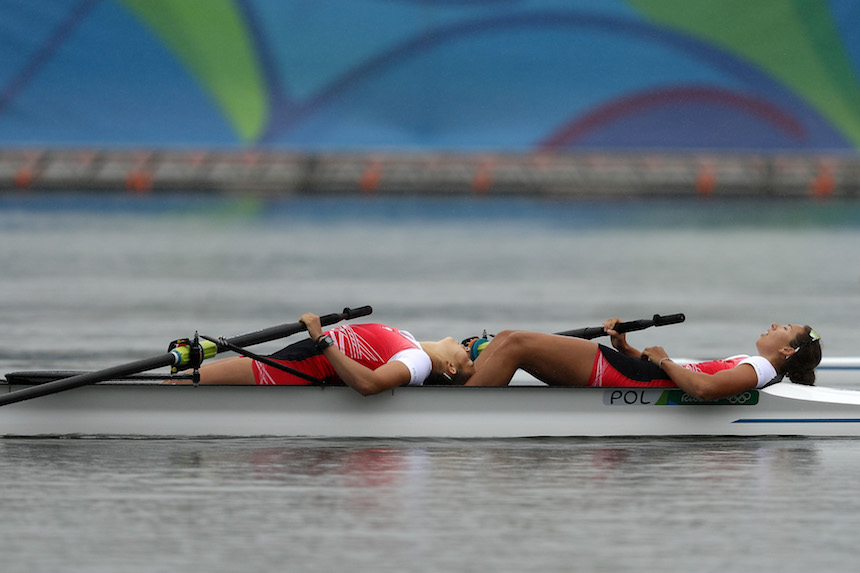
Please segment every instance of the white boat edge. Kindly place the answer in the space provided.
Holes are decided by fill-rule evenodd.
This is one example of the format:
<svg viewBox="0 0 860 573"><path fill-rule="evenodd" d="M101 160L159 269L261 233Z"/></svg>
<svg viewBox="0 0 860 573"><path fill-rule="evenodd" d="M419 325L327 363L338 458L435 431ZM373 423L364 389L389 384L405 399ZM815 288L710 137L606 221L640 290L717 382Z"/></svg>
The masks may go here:
<svg viewBox="0 0 860 573"><path fill-rule="evenodd" d="M784 382L713 403L702 403L677 389L599 388L554 388L534 385L493 388L451 387L403 387L365 398L347 387L277 386L199 386L125 382L96 384L0 407L0 437L98 436L111 437L260 437L369 438L495 438L625 436L860 436L860 391L798 385ZM7 385L8 392L25 386Z"/></svg>

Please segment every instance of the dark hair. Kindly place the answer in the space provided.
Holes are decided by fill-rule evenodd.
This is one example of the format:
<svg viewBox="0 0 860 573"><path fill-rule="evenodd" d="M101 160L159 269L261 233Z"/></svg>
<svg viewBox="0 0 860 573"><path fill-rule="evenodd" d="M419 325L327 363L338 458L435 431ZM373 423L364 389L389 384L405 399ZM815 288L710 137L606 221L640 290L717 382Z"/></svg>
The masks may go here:
<svg viewBox="0 0 860 573"><path fill-rule="evenodd" d="M820 339L811 337L812 328L806 325L803 333L798 335L791 343L792 347L798 350L786 360L783 370L792 382L799 384L814 385L815 381L815 369L821 361L822 355Z"/></svg>

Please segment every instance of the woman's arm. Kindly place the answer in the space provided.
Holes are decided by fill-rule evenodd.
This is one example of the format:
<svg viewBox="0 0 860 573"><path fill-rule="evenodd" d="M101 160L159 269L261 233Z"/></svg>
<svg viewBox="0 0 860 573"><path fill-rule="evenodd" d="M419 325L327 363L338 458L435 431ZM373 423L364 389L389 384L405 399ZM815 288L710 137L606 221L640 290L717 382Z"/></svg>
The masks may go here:
<svg viewBox="0 0 860 573"><path fill-rule="evenodd" d="M399 361L392 361L373 370L359 363L342 353L336 346L332 345L322 351L323 355L331 364L338 376L348 385L363 395L370 395L409 383L411 377L411 373L407 365ZM310 338L315 341L323 334L319 317L311 313L302 316L300 321L307 325Z"/></svg>
<svg viewBox="0 0 860 573"><path fill-rule="evenodd" d="M639 359L642 355L642 352L628 344L626 340L626 334L618 332L614 330L615 325L620 322L620 318L613 318L606 320L603 324L604 330L610 335L612 346L622 354Z"/></svg>
<svg viewBox="0 0 860 573"><path fill-rule="evenodd" d="M713 400L730 396L756 387L758 383L758 377L753 366L749 364L743 364L731 369L720 371L714 374L707 374L690 370L671 361L662 347L649 347L644 350L642 355L647 357L651 362L661 367L675 384L686 393L704 400Z"/></svg>

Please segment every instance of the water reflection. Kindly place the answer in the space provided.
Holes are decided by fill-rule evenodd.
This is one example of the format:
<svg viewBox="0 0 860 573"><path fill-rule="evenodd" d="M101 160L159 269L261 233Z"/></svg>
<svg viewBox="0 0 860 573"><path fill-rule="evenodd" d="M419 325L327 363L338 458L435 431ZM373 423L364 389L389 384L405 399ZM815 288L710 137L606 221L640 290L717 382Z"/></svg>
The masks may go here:
<svg viewBox="0 0 860 573"><path fill-rule="evenodd" d="M420 561L426 570L451 569L461 560L488 568L526 570L535 565L564 571L574 557L588 571L601 568L610 554L616 569L637 568L645 557L665 570L681 571L696 567L715 570L728 551L754 544L803 544L807 520L826 525L828 544L849 543L860 512L860 486L854 485L860 459L855 441L826 439L643 438L639 439L412 440L308 440L286 439L210 440L0 440L0 479L27 487L5 488L0 496L5 518L17 525L7 534L8 554L47 568L77 558L83 571L97 555L120 561L132 554L148 565L195 564L200 553L221 567L302 565L305 570L374 569L383 558L392 571ZM688 555L659 553L668 538L678 546L701 544L702 535L712 540L706 551ZM46 543L69 550L67 554L44 554L36 550ZM325 540L338 539L336 552Z"/></svg>
<svg viewBox="0 0 860 573"><path fill-rule="evenodd" d="M402 440L368 441L332 440L227 440L205 441L61 441L3 442L5 457L16 451L27 458L29 465L38 464L41 473L78 467L91 469L109 461L111 470L139 472L144 460L149 472L186 480L205 480L227 484L236 479L273 485L309 483L339 488L392 489L415 483L441 488L477 481L489 488L508 483L545 487L590 481L604 485L647 484L673 476L725 482L752 478L765 482L805 476L819 465L821 444L839 444L838 440L793 439L675 438L671 439L565 439L426 441Z"/></svg>
<svg viewBox="0 0 860 573"><path fill-rule="evenodd" d="M229 480L239 473L243 479L289 483L299 479L326 479L350 487L384 487L430 476L442 480L454 473L462 479L483 476L489 481L500 474L509 480L538 480L546 482L565 476L588 477L599 480L648 480L675 473L725 477L752 471L768 474L806 474L819 463L822 444L838 445L842 440L763 438L552 439L502 440L313 440L279 439L247 440L48 440L0 440L4 472L37 470L36 475L101 468L119 473L144 469L149 472Z"/></svg>
<svg viewBox="0 0 860 573"><path fill-rule="evenodd" d="M502 471L508 478L523 479L569 473L588 474L597 479L629 478L646 479L668 472L687 472L728 475L753 469L778 473L807 472L819 462L819 451L823 444L840 444L839 439L775 438L622 438L618 439L574 438L495 440L411 440L245 439L193 440L9 439L0 441L6 471L25 466L45 472L107 466L118 472L146 467L151 471L180 472L229 478L234 471L240 471L245 479L273 481L286 481L336 476L339 483L364 487L386 486L419 475L457 473L465 478L474 473L489 475Z"/></svg>

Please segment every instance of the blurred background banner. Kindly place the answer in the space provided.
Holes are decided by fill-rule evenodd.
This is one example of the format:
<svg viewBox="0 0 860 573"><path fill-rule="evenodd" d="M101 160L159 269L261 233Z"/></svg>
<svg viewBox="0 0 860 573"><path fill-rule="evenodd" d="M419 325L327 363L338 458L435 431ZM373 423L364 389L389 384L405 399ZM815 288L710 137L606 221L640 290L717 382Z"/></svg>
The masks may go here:
<svg viewBox="0 0 860 573"><path fill-rule="evenodd" d="M621 178L627 183L655 181L661 191L749 193L855 194L858 176L855 159L860 142L860 5L852 0L721 0L484 0L472 2L425 0L0 0L0 188L48 187L73 183L144 190L184 186L231 189L235 179L250 188L277 190L518 190L605 193Z"/></svg>

